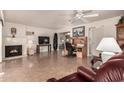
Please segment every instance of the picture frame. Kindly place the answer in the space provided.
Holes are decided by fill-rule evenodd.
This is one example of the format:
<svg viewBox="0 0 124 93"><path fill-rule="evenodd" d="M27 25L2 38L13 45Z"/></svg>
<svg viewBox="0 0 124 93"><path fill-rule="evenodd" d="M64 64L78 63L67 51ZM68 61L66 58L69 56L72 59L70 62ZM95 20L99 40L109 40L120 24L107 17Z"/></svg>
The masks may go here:
<svg viewBox="0 0 124 93"><path fill-rule="evenodd" d="M85 36L85 26L79 26L81 27L76 27L72 29L72 31L73 37L80 37Z"/></svg>
<svg viewBox="0 0 124 93"><path fill-rule="evenodd" d="M15 38L16 32L17 34L17 29L14 27L12 27L11 30L12 37Z"/></svg>
<svg viewBox="0 0 124 93"><path fill-rule="evenodd" d="M32 31L26 31L26 35L34 35L34 32Z"/></svg>

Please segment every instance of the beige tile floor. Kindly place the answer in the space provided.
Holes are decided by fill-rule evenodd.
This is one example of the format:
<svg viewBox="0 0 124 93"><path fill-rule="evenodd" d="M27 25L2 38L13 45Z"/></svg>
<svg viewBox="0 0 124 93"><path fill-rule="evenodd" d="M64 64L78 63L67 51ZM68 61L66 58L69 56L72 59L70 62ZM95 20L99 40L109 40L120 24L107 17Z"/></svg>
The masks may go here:
<svg viewBox="0 0 124 93"><path fill-rule="evenodd" d="M62 77L72 73L75 72L78 66L84 66L90 68L90 59L84 59L73 57L64 57L60 54L62 53L56 53L52 52L51 54L45 53L37 54L33 56L29 56L22 58L15 59L11 60L4 61L1 63L0 64L0 81L7 82L43 82L52 77L54 77L58 79Z"/></svg>

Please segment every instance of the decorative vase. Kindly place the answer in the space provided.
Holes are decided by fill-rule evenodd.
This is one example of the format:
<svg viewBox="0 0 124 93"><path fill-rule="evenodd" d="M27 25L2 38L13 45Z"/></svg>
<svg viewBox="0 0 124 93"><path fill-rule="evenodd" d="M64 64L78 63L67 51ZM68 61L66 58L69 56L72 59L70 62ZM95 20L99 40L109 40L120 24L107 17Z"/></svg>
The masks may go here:
<svg viewBox="0 0 124 93"><path fill-rule="evenodd" d="M58 36L56 32L54 35L53 43L53 47L54 51L56 51L58 47Z"/></svg>

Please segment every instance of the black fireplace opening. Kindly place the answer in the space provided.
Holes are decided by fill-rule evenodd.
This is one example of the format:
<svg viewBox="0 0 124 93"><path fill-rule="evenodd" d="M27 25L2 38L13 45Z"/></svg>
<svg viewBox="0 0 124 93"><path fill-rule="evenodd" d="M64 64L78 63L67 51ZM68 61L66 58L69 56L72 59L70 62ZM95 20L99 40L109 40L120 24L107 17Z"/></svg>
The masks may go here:
<svg viewBox="0 0 124 93"><path fill-rule="evenodd" d="M22 54L22 45L12 45L10 46L5 46L5 57L10 57L21 56Z"/></svg>

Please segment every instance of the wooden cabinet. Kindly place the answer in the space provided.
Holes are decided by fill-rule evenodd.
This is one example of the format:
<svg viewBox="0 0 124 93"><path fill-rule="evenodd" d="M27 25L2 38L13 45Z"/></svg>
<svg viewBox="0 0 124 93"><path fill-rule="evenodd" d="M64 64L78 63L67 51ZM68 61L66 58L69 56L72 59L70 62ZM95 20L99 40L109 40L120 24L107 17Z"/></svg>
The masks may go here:
<svg viewBox="0 0 124 93"><path fill-rule="evenodd" d="M116 33L117 37L116 35L117 38L117 41L118 43L121 47L124 46L124 24L117 24L116 27L117 32Z"/></svg>

